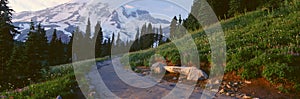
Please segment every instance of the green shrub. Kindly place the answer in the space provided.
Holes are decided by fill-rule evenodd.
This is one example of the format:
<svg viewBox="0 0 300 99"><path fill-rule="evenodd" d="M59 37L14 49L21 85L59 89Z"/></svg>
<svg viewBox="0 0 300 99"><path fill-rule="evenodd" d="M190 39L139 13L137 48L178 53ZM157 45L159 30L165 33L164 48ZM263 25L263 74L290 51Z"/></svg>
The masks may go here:
<svg viewBox="0 0 300 99"><path fill-rule="evenodd" d="M17 92L5 94L3 94L4 96L11 97L18 99L41 99L50 98L54 98L59 95L61 95L63 96L71 93L71 90L73 90L73 88L77 88L75 86L77 85L74 74L69 74L51 81L43 82L45 83L35 84L28 86L28 89L24 88L25 89L21 92Z"/></svg>

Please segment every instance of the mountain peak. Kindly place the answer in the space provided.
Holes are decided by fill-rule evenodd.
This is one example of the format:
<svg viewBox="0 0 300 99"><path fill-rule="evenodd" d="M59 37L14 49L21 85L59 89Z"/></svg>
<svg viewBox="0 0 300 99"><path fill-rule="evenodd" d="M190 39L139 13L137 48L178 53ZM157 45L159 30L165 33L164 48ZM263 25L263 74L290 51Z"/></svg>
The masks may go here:
<svg viewBox="0 0 300 99"><path fill-rule="evenodd" d="M28 12L18 13L13 15L13 19L14 25L20 27L19 31L22 32L22 35L18 36L18 40L25 40L22 38L26 38L28 29L28 21L32 20L38 23L41 23L44 28L48 31L55 29L57 29L60 33L68 35L72 35L73 31L78 27L83 31L85 31L87 19L89 18L91 22L91 28L95 26L97 22L101 21L102 31L104 32L104 36L109 37L113 33L120 33L122 37L121 38L125 41L134 39L136 33L136 29L141 27L145 23L151 23L156 26L168 27L170 22L166 20L153 17L147 10L142 10L130 5L124 5L112 12L110 10L107 4L103 3L94 3L89 6L90 0L72 0L71 2L60 5L50 8L38 11L32 12ZM92 29L91 32L95 32Z"/></svg>

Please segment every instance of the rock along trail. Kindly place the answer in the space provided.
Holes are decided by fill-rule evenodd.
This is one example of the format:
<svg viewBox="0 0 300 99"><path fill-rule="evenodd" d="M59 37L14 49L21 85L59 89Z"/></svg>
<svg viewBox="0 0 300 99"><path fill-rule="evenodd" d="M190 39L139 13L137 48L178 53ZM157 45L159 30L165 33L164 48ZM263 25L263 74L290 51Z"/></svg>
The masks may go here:
<svg viewBox="0 0 300 99"><path fill-rule="evenodd" d="M163 80L158 82L158 83L151 87L147 88L140 88L134 87L128 84L121 80L115 71L112 62L112 60L105 60L107 61L96 62L97 66L94 66L91 70L87 75L87 76L90 80L89 82L90 86L89 88L91 91L89 95L97 99L117 99L115 98L124 99L158 99L162 98L167 95L175 88L176 84L171 82L168 82ZM195 89L188 99L200 99L202 94L203 89L199 88L195 88ZM223 95L218 94L213 98L222 99L234 99L234 97L231 97ZM172 98L179 99L186 99L187 97L182 96L175 94L171 94ZM114 62L119 60L119 58L113 58ZM129 71L124 69L124 71L125 71L129 73L134 73ZM134 81L131 82L134 84L139 84ZM100 78L99 75L97 77L97 73L100 73ZM150 83L156 83L154 80ZM130 77L127 79L131 79ZM117 68L120 69L122 68Z"/></svg>

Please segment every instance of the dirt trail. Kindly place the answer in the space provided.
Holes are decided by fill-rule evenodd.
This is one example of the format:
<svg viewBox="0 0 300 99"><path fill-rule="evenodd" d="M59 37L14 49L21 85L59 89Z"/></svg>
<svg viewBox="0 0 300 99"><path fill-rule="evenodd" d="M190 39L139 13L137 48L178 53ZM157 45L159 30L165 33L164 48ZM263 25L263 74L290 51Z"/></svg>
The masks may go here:
<svg viewBox="0 0 300 99"><path fill-rule="evenodd" d="M93 96L96 98L107 99L114 99L118 98L125 99L155 99L166 98L165 96L169 94L174 89L176 84L171 82L163 81L158 82L157 84L151 87L147 88L140 88L134 87L128 84L121 80L115 71L112 62L112 60L105 60L107 61L97 62L97 66L94 66L90 72L87 75L90 80L90 88L91 90L95 90L96 94ZM191 97L185 97L184 95L180 94L173 94L169 95L174 97L169 97L167 98L178 99L184 99L188 98L193 99L197 99L201 98L202 93L202 89L198 88L196 88L190 96ZM231 99L234 97L222 96L217 94L215 98L224 99ZM119 59L118 58L114 58L113 62L119 61ZM122 70L128 73L134 73L124 69ZM149 83L157 83L155 81L151 82L151 80L150 79ZM134 81L131 82L134 84L139 84ZM101 75L97 77L97 73ZM121 69L123 68L120 68L115 66L116 68ZM127 79L131 79L130 77ZM116 65L115 62L114 65Z"/></svg>

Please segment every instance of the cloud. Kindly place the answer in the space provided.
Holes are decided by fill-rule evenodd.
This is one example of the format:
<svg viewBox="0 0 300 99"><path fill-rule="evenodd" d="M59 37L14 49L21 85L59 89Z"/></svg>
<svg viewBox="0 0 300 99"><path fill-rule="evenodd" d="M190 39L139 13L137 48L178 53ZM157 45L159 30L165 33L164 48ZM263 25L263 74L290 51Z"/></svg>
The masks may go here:
<svg viewBox="0 0 300 99"><path fill-rule="evenodd" d="M128 8L136 8L134 6L126 5L123 7Z"/></svg>
<svg viewBox="0 0 300 99"><path fill-rule="evenodd" d="M9 2L9 6L17 12L26 11L34 11L41 10L46 8L55 6L61 4L71 1L72 0L10 0Z"/></svg>

